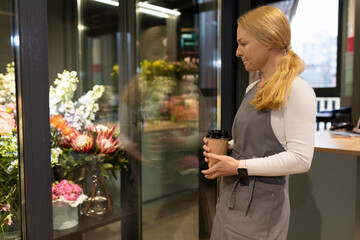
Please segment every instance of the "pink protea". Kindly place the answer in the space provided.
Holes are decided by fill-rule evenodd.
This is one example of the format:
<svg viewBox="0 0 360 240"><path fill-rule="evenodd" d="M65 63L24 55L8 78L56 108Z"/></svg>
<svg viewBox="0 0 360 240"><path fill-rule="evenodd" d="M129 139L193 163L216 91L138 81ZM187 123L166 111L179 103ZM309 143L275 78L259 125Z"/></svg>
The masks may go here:
<svg viewBox="0 0 360 240"><path fill-rule="evenodd" d="M94 139L92 135L89 133L80 133L82 134L78 134L75 138L72 139L71 144L75 151L80 152L90 152L93 147L94 143Z"/></svg>
<svg viewBox="0 0 360 240"><path fill-rule="evenodd" d="M89 131L93 131L91 132L97 133L106 131L110 131L108 127L104 125L99 124L95 126L94 125L90 126L87 127L88 132Z"/></svg>
<svg viewBox="0 0 360 240"><path fill-rule="evenodd" d="M114 139L114 137L115 125L109 130L101 130L98 134L96 141L96 143L99 149L99 152L104 154L108 154L112 153L119 148L121 144L120 142L120 138Z"/></svg>

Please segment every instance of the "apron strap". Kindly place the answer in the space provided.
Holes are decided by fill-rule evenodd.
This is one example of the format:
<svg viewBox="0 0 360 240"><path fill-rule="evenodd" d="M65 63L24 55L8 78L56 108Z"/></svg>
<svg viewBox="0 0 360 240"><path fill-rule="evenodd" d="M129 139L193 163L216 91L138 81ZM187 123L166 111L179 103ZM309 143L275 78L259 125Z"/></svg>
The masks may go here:
<svg viewBox="0 0 360 240"><path fill-rule="evenodd" d="M234 209L236 200L236 188L238 185L239 184L243 186L247 185L250 189L250 192L248 197L244 203L245 207L245 216L247 216L250 208L253 197L254 187L255 187L256 177L250 177L248 178L243 180L239 180L239 178L234 184L231 192L229 204L229 210Z"/></svg>

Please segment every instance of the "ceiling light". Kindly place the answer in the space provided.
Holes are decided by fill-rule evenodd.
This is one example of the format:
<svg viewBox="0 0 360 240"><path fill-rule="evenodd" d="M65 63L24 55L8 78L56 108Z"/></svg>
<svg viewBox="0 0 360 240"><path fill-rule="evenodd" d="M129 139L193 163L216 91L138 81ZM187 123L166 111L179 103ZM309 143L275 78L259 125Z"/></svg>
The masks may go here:
<svg viewBox="0 0 360 240"><path fill-rule="evenodd" d="M171 16L165 13L154 11L149 9L141 8L140 6L139 11L140 12L154 16L159 17L165 18L169 18Z"/></svg>
<svg viewBox="0 0 360 240"><path fill-rule="evenodd" d="M141 8L147 9L155 11L162 13L169 14L167 15L179 16L181 13L179 11L173 10L166 8L150 4L149 4L145 2L139 2L140 9Z"/></svg>
<svg viewBox="0 0 360 240"><path fill-rule="evenodd" d="M119 2L116 0L92 0L94 1L110 5L118 7L116 6L119 6Z"/></svg>

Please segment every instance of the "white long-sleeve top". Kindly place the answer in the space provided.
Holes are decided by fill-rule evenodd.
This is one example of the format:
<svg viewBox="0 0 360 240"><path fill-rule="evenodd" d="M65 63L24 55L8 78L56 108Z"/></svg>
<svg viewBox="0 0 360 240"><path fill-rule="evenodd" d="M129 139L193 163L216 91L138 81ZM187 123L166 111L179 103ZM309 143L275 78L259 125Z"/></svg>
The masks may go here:
<svg viewBox="0 0 360 240"><path fill-rule="evenodd" d="M316 97L312 88L304 79L297 77L293 82L290 89L290 93L285 105L279 110L271 110L271 125L275 135L285 150L277 154L261 158L255 158L246 160L246 165L249 175L256 176L276 176L287 175L306 172L310 169L314 150L314 142L316 115ZM246 92L250 90L258 81L248 85ZM232 140L229 145L233 145Z"/></svg>

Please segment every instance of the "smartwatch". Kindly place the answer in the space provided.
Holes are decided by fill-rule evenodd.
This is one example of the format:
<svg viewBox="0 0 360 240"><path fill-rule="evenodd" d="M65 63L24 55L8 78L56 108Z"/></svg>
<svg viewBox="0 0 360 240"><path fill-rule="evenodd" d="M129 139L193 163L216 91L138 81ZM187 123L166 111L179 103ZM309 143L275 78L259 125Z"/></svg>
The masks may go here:
<svg viewBox="0 0 360 240"><path fill-rule="evenodd" d="M248 173L247 168L239 168L237 169L238 173L238 178L241 179L246 179L248 177Z"/></svg>

